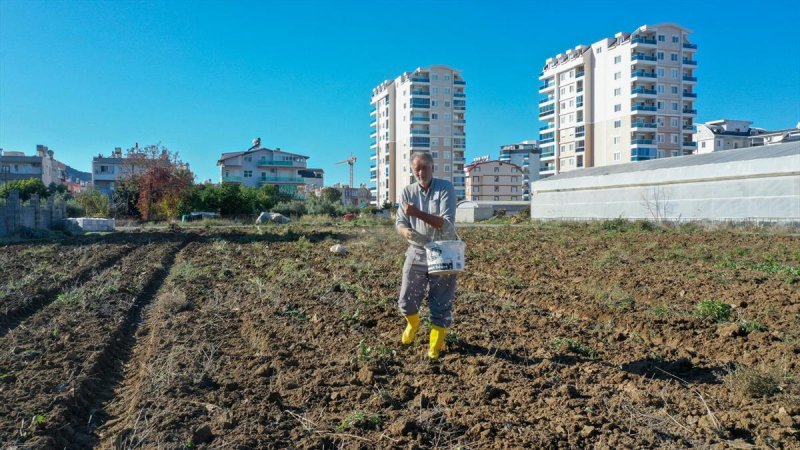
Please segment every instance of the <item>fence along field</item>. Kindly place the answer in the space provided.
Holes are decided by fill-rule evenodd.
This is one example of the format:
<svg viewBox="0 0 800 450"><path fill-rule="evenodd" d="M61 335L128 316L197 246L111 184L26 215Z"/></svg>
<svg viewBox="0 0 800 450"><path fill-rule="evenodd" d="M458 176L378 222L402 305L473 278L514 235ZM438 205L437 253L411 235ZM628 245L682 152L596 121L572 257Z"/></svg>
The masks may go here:
<svg viewBox="0 0 800 450"><path fill-rule="evenodd" d="M3 332L0 365L0 442L22 448L112 448L407 447L476 448L548 446L669 447L707 446L797 448L800 402L797 376L800 345L800 245L792 235L673 229L610 222L593 225L576 224L464 229L460 234L467 243L467 271L460 275L453 330L439 364L427 362L423 329L416 344L406 349L398 343L403 324L395 305L404 245L390 227L273 226L250 230L118 234L109 242L15 244L2 249ZM337 242L350 249L344 257L327 250ZM34 298L26 308L4 308ZM30 265L41 275L27 280Z"/></svg>

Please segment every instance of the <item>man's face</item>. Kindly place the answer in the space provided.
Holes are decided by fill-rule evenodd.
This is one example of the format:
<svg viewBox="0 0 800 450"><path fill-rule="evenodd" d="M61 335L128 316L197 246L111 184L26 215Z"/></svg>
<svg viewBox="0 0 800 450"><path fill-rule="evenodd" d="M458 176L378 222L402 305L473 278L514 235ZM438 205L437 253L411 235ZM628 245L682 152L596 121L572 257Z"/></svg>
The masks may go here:
<svg viewBox="0 0 800 450"><path fill-rule="evenodd" d="M414 158L412 165L412 171L415 176L417 180L422 186L426 188L430 185L432 178L432 168L428 162L422 158Z"/></svg>

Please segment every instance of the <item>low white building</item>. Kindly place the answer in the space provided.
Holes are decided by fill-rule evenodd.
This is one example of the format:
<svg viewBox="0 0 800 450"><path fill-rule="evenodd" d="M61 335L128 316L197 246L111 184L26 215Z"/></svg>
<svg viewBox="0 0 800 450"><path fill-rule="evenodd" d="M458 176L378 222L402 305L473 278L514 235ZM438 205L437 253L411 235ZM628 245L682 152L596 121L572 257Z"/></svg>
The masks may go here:
<svg viewBox="0 0 800 450"><path fill-rule="evenodd" d="M751 147L800 140L800 126L792 129L769 131L761 128L751 127L752 121L721 119L698 125L694 138L697 145L697 154L701 154L726 150Z"/></svg>
<svg viewBox="0 0 800 450"><path fill-rule="evenodd" d="M615 218L684 221L696 220L800 223L800 142L790 142L754 148L748 148L609 166L591 168L561 174L532 183L531 215L535 219L553 220L558 219L611 219Z"/></svg>
<svg viewBox="0 0 800 450"><path fill-rule="evenodd" d="M252 187L256 187L264 185L276 185L283 193L295 195L304 190L308 181L313 181L317 179L316 174L308 172L307 165L308 156L291 153L283 151L279 148L271 149L261 146L261 141L257 138L251 148L245 151L223 153L217 162L220 169L220 182L225 183L234 183ZM319 178L321 182L321 173Z"/></svg>
<svg viewBox="0 0 800 450"><path fill-rule="evenodd" d="M4 151L0 148L0 184L10 181L31 179L30 178L40 179L46 187L52 183L59 184L65 184L65 174L66 166L62 163L54 159L54 152L44 145L37 145L36 155L27 156L24 152L18 151Z"/></svg>

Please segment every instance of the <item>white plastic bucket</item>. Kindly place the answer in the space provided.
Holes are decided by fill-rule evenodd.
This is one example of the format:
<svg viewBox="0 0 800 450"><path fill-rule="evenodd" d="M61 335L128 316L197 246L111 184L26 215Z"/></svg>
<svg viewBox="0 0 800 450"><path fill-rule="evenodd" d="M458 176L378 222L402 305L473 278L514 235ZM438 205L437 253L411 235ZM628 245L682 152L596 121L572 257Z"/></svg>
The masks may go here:
<svg viewBox="0 0 800 450"><path fill-rule="evenodd" d="M453 275L464 271L465 267L465 252L466 246L464 242L460 240L445 240L443 241L434 241L430 242L425 245L428 269L429 275Z"/></svg>

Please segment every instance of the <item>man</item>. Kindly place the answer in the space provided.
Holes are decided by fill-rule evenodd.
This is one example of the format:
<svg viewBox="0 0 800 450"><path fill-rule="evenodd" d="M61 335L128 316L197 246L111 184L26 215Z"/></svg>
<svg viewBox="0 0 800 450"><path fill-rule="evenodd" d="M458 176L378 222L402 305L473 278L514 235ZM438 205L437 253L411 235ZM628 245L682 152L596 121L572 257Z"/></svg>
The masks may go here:
<svg viewBox="0 0 800 450"><path fill-rule="evenodd" d="M397 212L396 229L410 244L403 269L402 284L398 302L399 308L406 318L407 325L402 335L402 343L408 345L412 343L419 327L419 308L427 290L432 327L431 331L428 356L432 359L438 359L444 344L448 329L452 322L452 305L455 293L456 279L454 275L429 275L424 244L431 240L446 240L455 238L455 223L456 201L453 185L449 181L433 178L433 160L428 152L412 154L411 162L412 170L417 182L406 187L401 195L401 205Z"/></svg>

